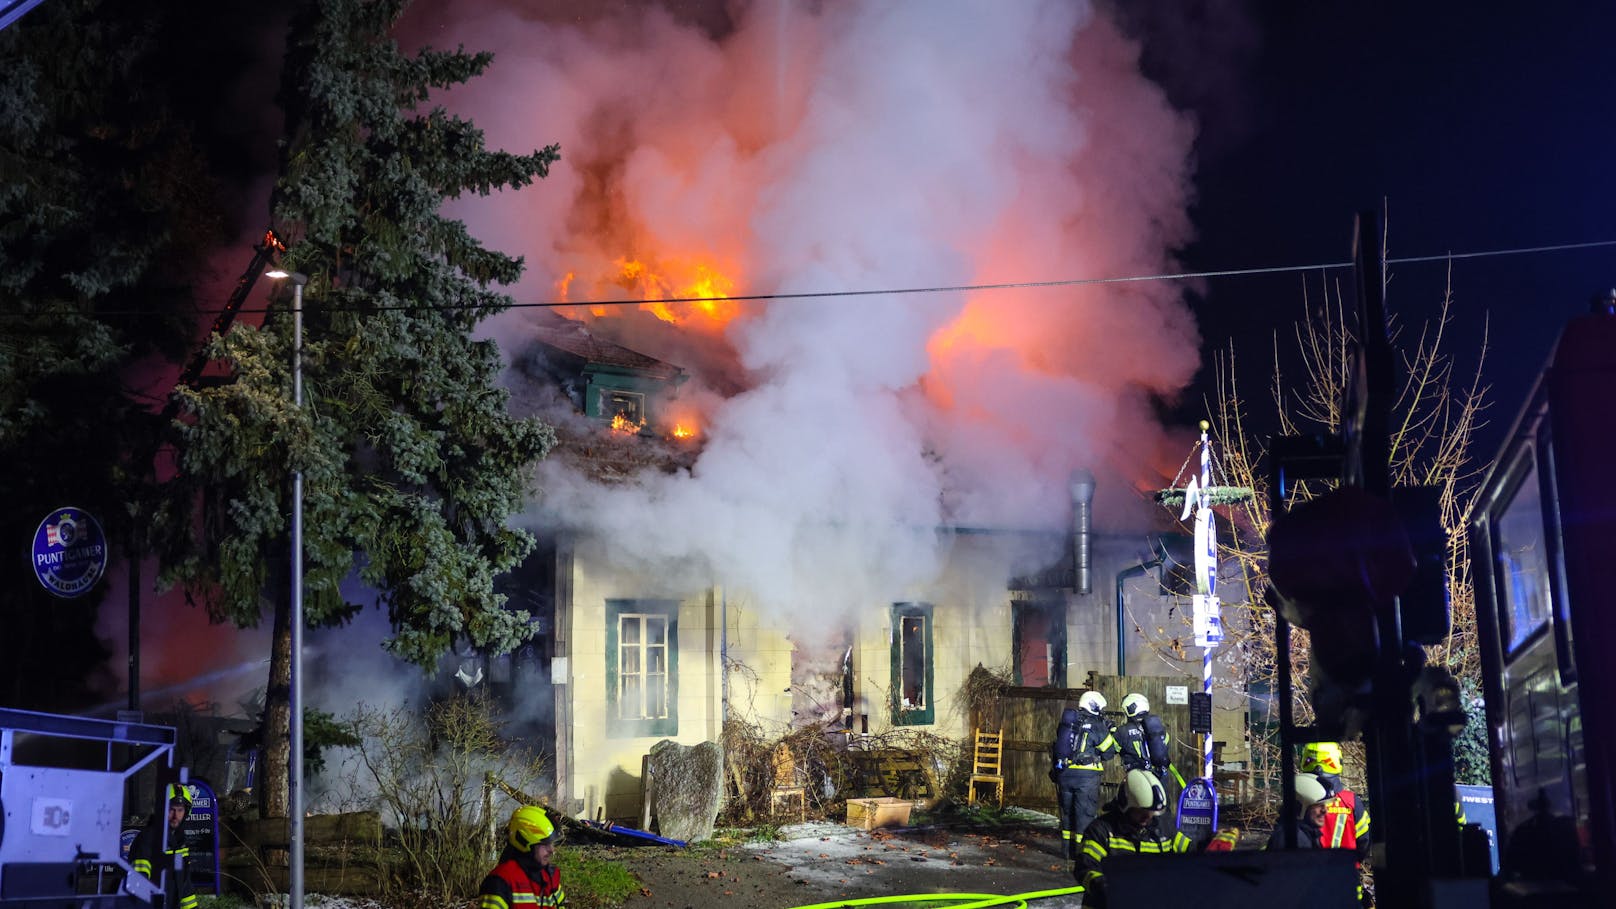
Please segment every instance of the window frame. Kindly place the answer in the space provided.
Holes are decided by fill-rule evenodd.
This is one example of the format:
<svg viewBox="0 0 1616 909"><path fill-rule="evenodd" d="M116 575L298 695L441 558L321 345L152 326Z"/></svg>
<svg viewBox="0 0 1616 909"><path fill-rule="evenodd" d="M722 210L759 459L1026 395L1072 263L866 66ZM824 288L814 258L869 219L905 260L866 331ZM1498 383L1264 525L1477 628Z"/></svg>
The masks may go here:
<svg viewBox="0 0 1616 909"><path fill-rule="evenodd" d="M1034 600L1011 601L1012 633L1011 647L1013 681L1018 686L1026 686L1023 669L1023 637L1031 623L1032 614L1043 614L1052 632L1053 661L1048 668L1048 681L1044 687L1066 688L1067 638L1066 622L1067 610L1065 601Z"/></svg>
<svg viewBox="0 0 1616 909"><path fill-rule="evenodd" d="M628 422L641 426L647 425L646 392L612 386L600 386L598 410L602 419L611 422L618 414L623 414ZM630 405L630 407L622 407L618 405Z"/></svg>
<svg viewBox="0 0 1616 909"><path fill-rule="evenodd" d="M606 604L606 645L605 649L607 710L605 715L608 738L620 738L676 735L678 731L678 624L679 602L675 600L651 599L607 599ZM638 616L643 627L645 619L661 619L666 623L665 692L666 715L658 717L624 718L620 714L622 708L621 629L623 619ZM640 665L644 668L648 663L644 656L647 647L642 636Z"/></svg>
<svg viewBox="0 0 1616 909"><path fill-rule="evenodd" d="M935 672L934 623L934 607L930 603L900 602L891 605L891 666L890 703L892 722L896 726L930 725L935 722L934 676ZM924 703L920 708L903 708L902 703L903 677L903 621L907 618L922 618L924 622L922 649L922 692Z"/></svg>
<svg viewBox="0 0 1616 909"><path fill-rule="evenodd" d="M1501 649L1507 659L1517 656L1545 633L1554 619L1556 602L1559 592L1553 583L1554 560L1549 548L1551 533L1545 522L1542 461L1534 444L1528 443L1513 455L1508 470L1509 492L1502 498L1503 508L1490 522L1489 534L1493 542L1492 565L1488 567L1494 574L1499 589L1497 616ZM1538 549L1534 567L1541 569L1544 599L1540 616L1529 612L1524 616L1533 623L1524 628L1515 612L1524 604L1513 581L1517 579L1504 563L1506 555L1513 556L1520 542L1515 533L1506 534L1506 523L1514 529L1535 532ZM1517 511L1517 506L1529 504L1533 507Z"/></svg>

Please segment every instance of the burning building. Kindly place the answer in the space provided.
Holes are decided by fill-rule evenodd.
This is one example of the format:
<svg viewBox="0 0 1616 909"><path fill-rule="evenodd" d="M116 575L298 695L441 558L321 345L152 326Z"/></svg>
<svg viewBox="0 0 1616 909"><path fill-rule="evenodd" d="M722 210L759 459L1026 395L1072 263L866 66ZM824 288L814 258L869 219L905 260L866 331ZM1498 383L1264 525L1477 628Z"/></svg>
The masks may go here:
<svg viewBox="0 0 1616 909"><path fill-rule="evenodd" d="M562 444L535 476L541 493L521 520L543 543L510 592L541 615L545 718L557 741L559 797L569 807L631 817L642 754L661 737L688 743L717 738L726 714L743 712L776 729L827 717L874 731L904 725L963 735L951 698L975 665L1013 669L1027 683L1080 684L1089 670L1114 671L1119 639L1111 578L1153 557L1146 540L1163 516L1139 492L1159 488L1183 449L1159 424L1159 404L1183 391L1199 366L1199 337L1180 282L1088 280L1170 273L1189 233L1194 126L1139 69L1139 45L1102 6L1054 0L1013 4L713 3L710 17L685 4L594 5L550 16L525 4L486 0L433 25L432 38L495 52L488 76L451 99L455 111L486 125L491 145L522 149L559 141L564 159L543 183L519 194L456 203L475 235L529 263L516 300L566 303L571 325L520 307L487 326L511 359L513 397L558 425ZM1176 604L1153 579L1130 581L1128 624L1172 639ZM1098 475L1086 562L1076 556L1069 477L1081 467Z"/></svg>
<svg viewBox="0 0 1616 909"><path fill-rule="evenodd" d="M708 564L694 572L669 566L657 524L609 534L546 503L536 553L503 586L513 603L537 616L535 639L524 649L488 664L488 679L518 717L543 717L523 731L554 746L557 800L567 810L628 820L640 816L641 758L663 738L687 744L721 739L725 720L739 717L776 736L807 727L857 738L908 726L959 739L971 733L958 696L977 665L1006 671L1019 686L1081 687L1089 673L1120 674L1127 659L1137 673L1194 677L1197 668L1162 643L1189 634L1183 608L1190 590L1157 534L1096 531L1092 525L1094 478L1082 472L1069 484L1069 527L1040 529L946 525L908 529L931 544L930 578L874 589L859 602L838 601L847 588L836 576L860 568L828 560L812 568L825 578L783 604ZM600 502L610 488L626 496L668 494L662 484L688 482L701 462L701 443L676 436L682 369L597 336L597 328L548 313L513 363L514 395L555 422L563 440L548 475L577 479ZM626 387L638 388L630 433L613 403ZM751 566L756 576L794 573L790 564ZM692 525L724 515L721 510L695 509L688 514ZM837 527L803 528L802 536L837 536ZM1239 742L1239 728L1228 727L1222 738ZM463 679L483 678L480 665ZM1039 566L1015 575L1016 565Z"/></svg>

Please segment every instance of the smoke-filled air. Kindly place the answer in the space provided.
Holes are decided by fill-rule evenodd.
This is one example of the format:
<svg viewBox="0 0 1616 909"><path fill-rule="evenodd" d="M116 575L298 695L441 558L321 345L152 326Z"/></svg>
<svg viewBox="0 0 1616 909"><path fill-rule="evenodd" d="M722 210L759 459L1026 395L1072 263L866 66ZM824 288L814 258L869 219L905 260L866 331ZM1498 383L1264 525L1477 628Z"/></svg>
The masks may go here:
<svg viewBox="0 0 1616 909"><path fill-rule="evenodd" d="M758 2L697 15L646 4L535 15L518 3L453 4L454 18L416 17L413 39L496 52L490 72L444 102L485 129L490 145L520 152L559 141L563 159L546 180L520 192L457 202L451 211L489 246L526 257L527 276L511 293L519 303L563 300L592 333L682 367L691 375L673 406L700 437L700 453L688 470L649 470L629 482L601 483L556 457L540 468L541 501L526 521L581 530L592 540L632 540L633 565L676 594L717 582L788 610L842 610L883 601L934 579L943 527L1058 529L1069 519L1068 477L1081 467L1098 475L1097 525L1138 526L1144 507L1136 491L1156 486L1189 442L1165 437L1150 404L1185 387L1198 366L1198 335L1179 282L1157 281L956 292L839 295L846 292L1148 275L1174 270L1174 250L1188 242L1193 126L1139 70L1138 45L1096 6L1079 2ZM514 361L541 310L517 308L487 327ZM785 300L587 305L601 300L825 293Z"/></svg>

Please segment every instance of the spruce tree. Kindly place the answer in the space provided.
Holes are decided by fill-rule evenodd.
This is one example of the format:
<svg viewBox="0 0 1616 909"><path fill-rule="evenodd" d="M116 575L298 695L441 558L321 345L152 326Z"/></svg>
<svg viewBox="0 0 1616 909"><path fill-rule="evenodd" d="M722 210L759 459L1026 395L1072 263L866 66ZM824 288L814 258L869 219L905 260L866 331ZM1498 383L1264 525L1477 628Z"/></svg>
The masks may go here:
<svg viewBox="0 0 1616 909"><path fill-rule="evenodd" d="M509 522L528 497L532 467L555 442L549 427L510 415L496 343L473 334L481 320L511 305L494 287L517 280L522 261L485 248L439 209L448 198L528 185L560 157L555 145L523 155L488 150L477 127L431 103L430 94L482 74L492 56L459 50L404 53L390 35L408 0L309 0L293 16L280 94L287 117L283 161L272 204L273 223L288 244L284 267L304 274L303 408L292 407L290 288L282 289L261 327L239 325L212 346L234 380L216 387L182 391L183 477L203 503L190 550L171 570L223 620L251 627L272 603L274 637L266 720L265 808L272 817L285 815L290 644L288 563L290 475L300 469L304 478L304 610L308 625L340 625L373 599L386 609L394 631L385 645L395 655L430 670L457 636L499 653L530 637L529 616L507 608L493 581L527 555L533 539Z"/></svg>
<svg viewBox="0 0 1616 909"><path fill-rule="evenodd" d="M155 41L163 22L153 11L101 0L58 0L35 9L0 34L0 261L0 499L0 529L9 555L0 570L0 705L74 712L115 694L119 681L104 663L110 655L93 630L101 601L123 604L126 590L110 590L106 580L72 601L55 599L32 576L27 543L44 517L64 505L80 506L100 520L115 559L144 556L152 546L149 517L157 505L152 459L162 440L161 400L138 386L183 358L193 320L186 282L200 251L218 240L207 167L186 123L176 119L164 101L165 64Z"/></svg>

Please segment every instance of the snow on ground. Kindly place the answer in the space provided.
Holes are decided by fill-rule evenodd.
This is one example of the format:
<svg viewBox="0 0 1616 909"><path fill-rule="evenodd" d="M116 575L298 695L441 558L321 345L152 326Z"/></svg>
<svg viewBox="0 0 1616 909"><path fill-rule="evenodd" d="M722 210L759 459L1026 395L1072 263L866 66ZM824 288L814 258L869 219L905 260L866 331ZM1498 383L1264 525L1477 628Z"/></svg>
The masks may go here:
<svg viewBox="0 0 1616 909"><path fill-rule="evenodd" d="M780 840L745 844L745 848L786 866L795 876L811 882L830 884L847 877L849 864L887 865L900 862L929 863L935 867L974 869L993 864L994 858L979 838L960 838L945 830L906 828L901 837L888 828L868 831L834 822L811 822L779 828ZM1057 830L1058 819L1050 815L1011 807L1004 812L1004 819Z"/></svg>

